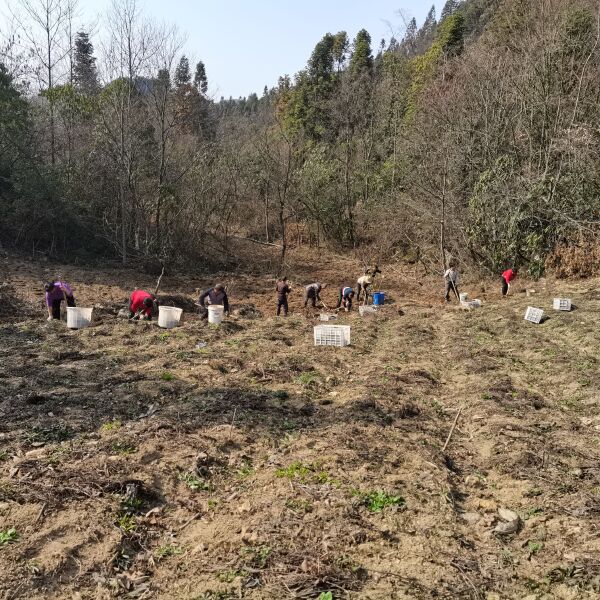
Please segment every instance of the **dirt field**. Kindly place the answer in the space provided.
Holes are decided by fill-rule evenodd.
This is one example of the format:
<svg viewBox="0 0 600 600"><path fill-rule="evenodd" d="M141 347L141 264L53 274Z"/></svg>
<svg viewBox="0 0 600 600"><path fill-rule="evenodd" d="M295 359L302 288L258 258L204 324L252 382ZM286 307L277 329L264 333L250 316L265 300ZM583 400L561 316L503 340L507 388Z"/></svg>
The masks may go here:
<svg viewBox="0 0 600 600"><path fill-rule="evenodd" d="M133 286L154 288L155 278L126 271L101 271L11 259L4 263L0 339L0 599L84 599L125 598L221 600L232 598L271 599L579 599L600 597L600 417L598 413L600 281L535 283L536 295L499 298L499 283L465 280L463 290L484 301L483 308L469 312L442 304L434 280L419 286L411 269L400 286L401 272L383 268L390 303L375 317L342 314L338 322L352 325L352 345L344 349L312 347L312 333L316 313L307 317L300 308L300 290L293 294L289 319L274 319L273 280L221 274L210 281L165 277L160 291L188 307L181 327L170 331L120 320L115 315ZM46 321L40 290L43 280L59 274L73 285L80 306L96 305L94 326L77 332ZM190 309L197 289L219 279L231 284L232 309L252 304L261 315L247 308L217 329L199 321ZM354 282L358 263L336 259L317 278L337 284L323 294L332 303L338 284ZM528 303L545 308L550 319L537 327L522 320ZM299 284L312 283L310 257L301 257L291 279ZM551 311L553 296L571 297L577 309L568 314ZM442 450L460 408L460 417L446 449Z"/></svg>

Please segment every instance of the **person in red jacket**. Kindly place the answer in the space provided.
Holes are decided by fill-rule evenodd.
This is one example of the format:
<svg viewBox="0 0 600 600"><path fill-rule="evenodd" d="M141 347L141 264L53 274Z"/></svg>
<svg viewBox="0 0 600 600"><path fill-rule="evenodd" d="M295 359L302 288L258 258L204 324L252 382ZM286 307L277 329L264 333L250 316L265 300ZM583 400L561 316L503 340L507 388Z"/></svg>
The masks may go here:
<svg viewBox="0 0 600 600"><path fill-rule="evenodd" d="M152 312L154 307L155 299L153 295L143 290L135 290L130 297L129 309L130 313L130 319L140 320L138 319L151 320L152 318Z"/></svg>
<svg viewBox="0 0 600 600"><path fill-rule="evenodd" d="M502 275L502 296L506 296L508 294L510 287L510 282L516 278L517 274L517 269L509 269L504 271Z"/></svg>

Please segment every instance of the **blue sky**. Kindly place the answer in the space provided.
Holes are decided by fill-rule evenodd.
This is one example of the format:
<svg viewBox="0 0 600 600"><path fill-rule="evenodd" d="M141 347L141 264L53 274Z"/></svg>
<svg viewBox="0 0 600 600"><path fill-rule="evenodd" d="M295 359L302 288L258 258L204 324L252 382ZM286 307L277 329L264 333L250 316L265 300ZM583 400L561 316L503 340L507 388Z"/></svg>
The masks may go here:
<svg viewBox="0 0 600 600"><path fill-rule="evenodd" d="M351 38L363 27L372 35L374 49L383 36L388 41L393 31L400 37L403 26L399 11L409 17L415 17L420 25L432 5L433 0L310 0L293 2L285 0L138 0L144 14L157 20L176 24L187 36L185 50L191 62L201 59L205 64L213 98L245 96L253 92L261 93L264 86L274 86L279 76L285 74L292 75L303 68L315 45L325 33L346 30ZM108 5L108 0L79 0L84 19L89 22ZM439 16L444 0L435 2Z"/></svg>

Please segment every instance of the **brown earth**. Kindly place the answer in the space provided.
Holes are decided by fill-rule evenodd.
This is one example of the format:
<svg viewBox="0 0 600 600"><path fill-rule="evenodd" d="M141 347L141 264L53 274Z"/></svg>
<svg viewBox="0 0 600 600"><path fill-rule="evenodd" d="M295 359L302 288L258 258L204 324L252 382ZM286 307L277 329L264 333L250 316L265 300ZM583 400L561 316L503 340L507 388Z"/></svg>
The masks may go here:
<svg viewBox="0 0 600 600"><path fill-rule="evenodd" d="M154 288L155 278L124 270L94 270L11 259L5 261L0 305L0 598L273 599L277 598L452 599L579 599L600 597L600 416L598 412L600 282L535 284L537 295L498 298L498 283L466 279L465 290L484 301L483 308L468 312L440 303L438 281L417 281L413 269L383 268L390 303L374 318L343 313L338 322L352 325L352 345L344 349L312 347L312 329L317 315L300 309L300 286L316 278L336 284L324 294L327 304L333 303L338 283L352 283L361 270L355 261L332 256L324 268L322 257L297 254L292 272L296 286L289 319L275 319L273 279L220 273L210 281L164 276L160 293L186 308L182 326L170 331L120 320L115 316L133 287ZM72 284L80 306L96 306L93 326L79 331L68 330L62 322L46 323L40 290L43 280L59 275ZM214 329L191 312L196 289L219 279L229 283L233 308L254 305ZM520 516L516 533L498 534L499 509L509 509ZM538 327L522 320L527 304L545 307L550 318ZM551 311L553 295L572 297L577 309L568 314ZM463 408L445 452L444 445L459 408Z"/></svg>

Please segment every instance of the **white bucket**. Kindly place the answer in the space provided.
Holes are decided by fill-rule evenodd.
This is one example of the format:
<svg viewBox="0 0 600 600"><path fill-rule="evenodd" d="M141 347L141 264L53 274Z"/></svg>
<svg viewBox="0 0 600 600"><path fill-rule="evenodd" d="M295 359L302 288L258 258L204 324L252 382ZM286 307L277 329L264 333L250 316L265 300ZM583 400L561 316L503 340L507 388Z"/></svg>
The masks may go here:
<svg viewBox="0 0 600 600"><path fill-rule="evenodd" d="M208 322L212 324L218 325L222 322L224 314L224 307L221 305L208 305Z"/></svg>
<svg viewBox="0 0 600 600"><path fill-rule="evenodd" d="M173 307L163 306L159 306L158 326L162 328L169 329L176 327L179 323L183 310L179 308Z"/></svg>
<svg viewBox="0 0 600 600"><path fill-rule="evenodd" d="M466 293L460 293L459 298L460 298L460 302L466 302L468 299L468 294Z"/></svg>
<svg viewBox="0 0 600 600"><path fill-rule="evenodd" d="M88 327L91 321L93 308L89 308L67 307L67 327L71 329L80 329Z"/></svg>

